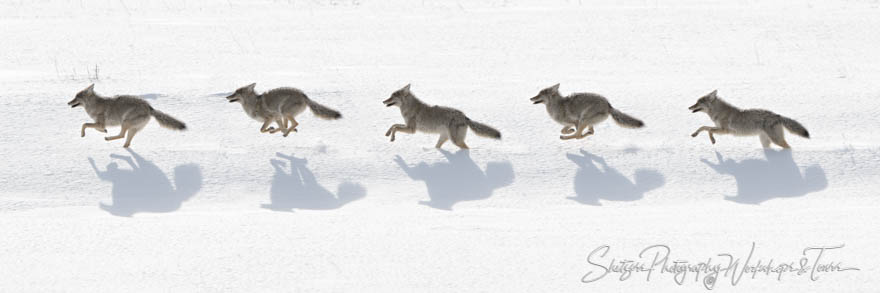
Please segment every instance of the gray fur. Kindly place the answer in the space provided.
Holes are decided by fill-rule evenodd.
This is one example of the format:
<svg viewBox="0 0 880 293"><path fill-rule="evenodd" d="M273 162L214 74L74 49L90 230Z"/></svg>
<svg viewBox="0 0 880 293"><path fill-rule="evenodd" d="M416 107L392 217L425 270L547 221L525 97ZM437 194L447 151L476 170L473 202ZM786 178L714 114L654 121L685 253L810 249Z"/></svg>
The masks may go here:
<svg viewBox="0 0 880 293"><path fill-rule="evenodd" d="M705 126L699 128L692 136L696 137L701 131L708 131L711 143L715 143L714 134L730 134L738 136L745 136L758 135L763 147L768 148L771 142L785 148L790 148L784 137L783 127L793 133L809 139L809 132L799 122L767 110L759 109L750 109L742 110L728 103L717 96L717 90L698 99L697 103L688 108L694 113L703 112L708 114L711 120L715 123L715 127Z"/></svg>
<svg viewBox="0 0 880 293"><path fill-rule="evenodd" d="M468 119L468 125L470 129L474 131L477 135L485 137L497 139L501 139L501 133L497 130L485 124L481 123Z"/></svg>
<svg viewBox="0 0 880 293"><path fill-rule="evenodd" d="M151 108L153 116L160 125L165 128L176 130L185 130L186 126L183 122L176 119L162 112Z"/></svg>
<svg viewBox="0 0 880 293"><path fill-rule="evenodd" d="M422 102L411 93L409 84L393 94L383 102L387 106L398 106L406 124L393 124L385 134L394 142L396 132L414 133L417 131L440 134L440 137L435 147L440 148L447 140L451 140L457 146L463 149L469 148L465 143L465 139L468 127L478 135L497 139L501 139L501 132L487 125L471 120L462 112L454 108L439 106L431 106Z"/></svg>
<svg viewBox="0 0 880 293"><path fill-rule="evenodd" d="M148 102L132 95L122 95L106 98L94 93L94 83L79 93L67 104L72 107L83 106L87 114L96 122L83 124L81 130L81 136L85 136L85 128L91 128L106 133L106 126L122 126L119 135L105 137L106 140L113 140L123 138L128 134L124 147L129 147L133 136L146 126L151 117L155 117L160 126L176 130L186 130L186 124L160 111L153 109Z"/></svg>
<svg viewBox="0 0 880 293"><path fill-rule="evenodd" d="M612 118L616 123L622 127L629 128L639 128L644 126L644 123L640 120L636 118L626 114L614 108L611 108L610 114Z"/></svg>
<svg viewBox="0 0 880 293"><path fill-rule="evenodd" d="M308 108L318 117L324 119L338 119L343 116L337 111L322 105L310 99L299 89L287 87L277 88L258 95L254 89L255 83L238 89L231 95L225 98L230 102L239 102L248 116L265 124L261 128L261 132L275 133L281 131L286 138L291 131L296 132L299 124L294 118ZM276 121L277 128L268 125Z"/></svg>
<svg viewBox="0 0 880 293"><path fill-rule="evenodd" d="M639 128L644 126L643 122L612 107L606 98L600 95L592 93L574 93L564 98L558 91L559 83L539 92L536 96L529 99L535 104L545 104L548 113L553 120L563 125L562 133L571 135L559 137L564 140L571 139L581 139L595 133L593 126L605 120L610 116L618 125L628 128ZM585 134L583 130L588 130Z"/></svg>

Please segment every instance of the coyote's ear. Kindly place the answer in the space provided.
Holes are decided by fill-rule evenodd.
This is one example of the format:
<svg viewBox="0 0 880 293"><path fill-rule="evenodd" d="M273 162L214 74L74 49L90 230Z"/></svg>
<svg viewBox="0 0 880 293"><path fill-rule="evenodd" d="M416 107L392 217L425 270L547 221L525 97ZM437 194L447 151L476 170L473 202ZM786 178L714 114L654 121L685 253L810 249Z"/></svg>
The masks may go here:
<svg viewBox="0 0 880 293"><path fill-rule="evenodd" d="M717 90L718 89L712 91L712 92L708 94L708 98L709 97L713 99L716 99L717 97Z"/></svg>
<svg viewBox="0 0 880 293"><path fill-rule="evenodd" d="M256 83L253 83L247 86L246 87L248 90L253 91L256 85Z"/></svg>
<svg viewBox="0 0 880 293"><path fill-rule="evenodd" d="M83 90L83 92L89 93L93 92L93 89L95 84L94 83L92 84Z"/></svg>
<svg viewBox="0 0 880 293"><path fill-rule="evenodd" d="M410 90L411 84L408 84L401 89L402 90L406 92L409 92Z"/></svg>
<svg viewBox="0 0 880 293"><path fill-rule="evenodd" d="M557 93L560 85L560 83L558 83L554 85L549 88L553 90L553 91L557 91Z"/></svg>

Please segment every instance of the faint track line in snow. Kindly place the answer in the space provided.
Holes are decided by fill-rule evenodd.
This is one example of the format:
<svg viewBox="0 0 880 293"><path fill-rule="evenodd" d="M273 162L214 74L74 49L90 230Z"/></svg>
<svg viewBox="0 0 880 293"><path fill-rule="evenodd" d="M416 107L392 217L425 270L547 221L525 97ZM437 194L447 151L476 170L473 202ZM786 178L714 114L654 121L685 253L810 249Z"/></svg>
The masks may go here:
<svg viewBox="0 0 880 293"><path fill-rule="evenodd" d="M128 7L124 2L124 0L119 0L119 2L123 8L124 8L127 15L130 16L131 16L131 14Z"/></svg>
<svg viewBox="0 0 880 293"><path fill-rule="evenodd" d="M57 79L61 79L60 77L60 73L58 69L57 56L52 58L54 65Z"/></svg>
<svg viewBox="0 0 880 293"><path fill-rule="evenodd" d="M254 38L252 33L249 31L247 31L248 39L251 45L251 48L253 48L255 53L259 54L259 49L258 51L254 42Z"/></svg>
<svg viewBox="0 0 880 293"><path fill-rule="evenodd" d="M241 53L247 53L247 52L244 48L240 42L235 36L233 32L227 27L227 32L239 49Z"/></svg>
<svg viewBox="0 0 880 293"><path fill-rule="evenodd" d="M855 149L851 143L848 140L845 133L841 133L841 137L846 147L844 150L846 151L849 156L850 160L851 165L852 163L852 168L857 168L858 164L859 165L854 155ZM865 180L861 174L857 172L851 172L858 178L858 182L865 182L868 180Z"/></svg>

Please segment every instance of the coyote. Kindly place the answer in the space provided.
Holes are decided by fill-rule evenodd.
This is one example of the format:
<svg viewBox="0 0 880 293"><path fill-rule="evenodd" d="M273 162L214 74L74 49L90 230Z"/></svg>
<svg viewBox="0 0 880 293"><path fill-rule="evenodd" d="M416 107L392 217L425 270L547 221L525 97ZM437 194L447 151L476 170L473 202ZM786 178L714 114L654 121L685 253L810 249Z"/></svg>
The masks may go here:
<svg viewBox="0 0 880 293"><path fill-rule="evenodd" d="M325 119L339 119L343 116L339 112L311 100L300 90L288 87L277 88L258 95L254 90L256 84L253 83L238 89L231 95L225 98L231 103L239 101L247 115L258 121L263 122L260 131L264 133L271 133L282 132L285 138L291 131L297 132L296 128L299 124L294 118L308 107L317 117ZM268 126L274 121L278 128Z"/></svg>
<svg viewBox="0 0 880 293"><path fill-rule="evenodd" d="M561 131L560 139L564 140L573 139L581 139L594 133L593 126L605 120L610 115L618 125L628 128L639 128L644 126L643 122L633 117L623 113L612 107L605 97L592 93L574 93L566 97L561 96L558 90L560 83L540 91L538 95L529 99L535 104L545 103L548 112L552 119L564 126ZM582 131L588 129L586 133ZM572 134L567 136L564 134Z"/></svg>
<svg viewBox="0 0 880 293"><path fill-rule="evenodd" d="M714 134L731 134L739 136L745 136L758 135L764 148L769 148L771 142L789 150L790 147L784 138L783 128L787 129L793 133L808 139L810 134L800 123L792 119L777 114L767 110L757 109L742 110L724 101L717 96L716 90L698 99L695 105L688 107L693 113L706 112L715 124L716 127L702 126L690 136L695 137L702 131L708 131L710 140L714 145L715 141Z"/></svg>
<svg viewBox="0 0 880 293"><path fill-rule="evenodd" d="M89 116L94 119L94 123L83 123L81 130L81 137L85 137L85 128L93 128L106 134L106 126L112 126L121 125L121 130L118 135L105 137L107 141L123 138L128 134L123 147L129 148L133 137L149 122L151 115L163 127L176 130L186 130L186 124L166 114L151 107L148 102L134 96L126 95L121 95L110 98L101 97L94 92L94 83L79 93L67 104L73 108L82 105Z"/></svg>
<svg viewBox="0 0 880 293"><path fill-rule="evenodd" d="M411 93L409 84L396 91L387 99L382 102L388 107L398 106L406 124L393 124L384 136L390 136L390 141L394 142L396 132L413 133L417 131L441 134L435 147L440 148L449 138L457 146L462 149L470 148L465 144L465 139L468 128L472 129L477 135L501 140L501 132L487 125L471 120L462 112L453 108L438 106L429 106L418 99Z"/></svg>

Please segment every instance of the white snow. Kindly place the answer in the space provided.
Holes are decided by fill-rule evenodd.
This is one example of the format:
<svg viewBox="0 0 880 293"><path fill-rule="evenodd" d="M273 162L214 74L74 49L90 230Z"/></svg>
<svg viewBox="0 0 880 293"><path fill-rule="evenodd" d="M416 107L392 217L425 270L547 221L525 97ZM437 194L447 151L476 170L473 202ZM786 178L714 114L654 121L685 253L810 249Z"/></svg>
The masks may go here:
<svg viewBox="0 0 880 293"><path fill-rule="evenodd" d="M716 289L722 292L874 292L878 286L880 188L880 49L880 4L876 1L401 1L344 0L290 1L79 1L49 0L0 2L0 155L0 292L281 291L705 292L702 282L689 278L677 285L670 273L646 279L642 272L623 282L616 273L589 284L580 279L596 267L587 262L588 254L601 245L611 246L607 259L636 259L640 250L656 243L671 246L673 259L701 262L727 252L744 259L755 242L755 258L797 261L806 247L845 245L822 258L861 270L822 274L815 282L802 275L744 277L736 286L719 277ZM716 87L720 96L737 106L766 108L799 121L809 129L812 140L787 135L793 152L763 151L757 137L718 136L718 144L688 135L710 119L685 109ZM459 152L449 143L442 152L433 148L436 135L400 133L392 144L383 133L402 119L397 108L385 108L380 102L408 82L423 101L457 108L504 133L501 142L469 135L470 152ZM157 108L186 122L190 130L175 133L152 122L134 139L131 151L91 129L80 139L79 125L90 120L83 110L65 104L93 81L98 94L139 94ZM286 137L258 133L259 124L223 96L254 81L259 92L286 85L300 88L317 101L343 112L343 120L322 121L308 112L299 117L299 132ZM542 106L527 101L541 89L559 82L563 93L588 91L605 95L615 107L647 122L645 129L624 129L607 120L585 141L559 141L559 129Z"/></svg>

